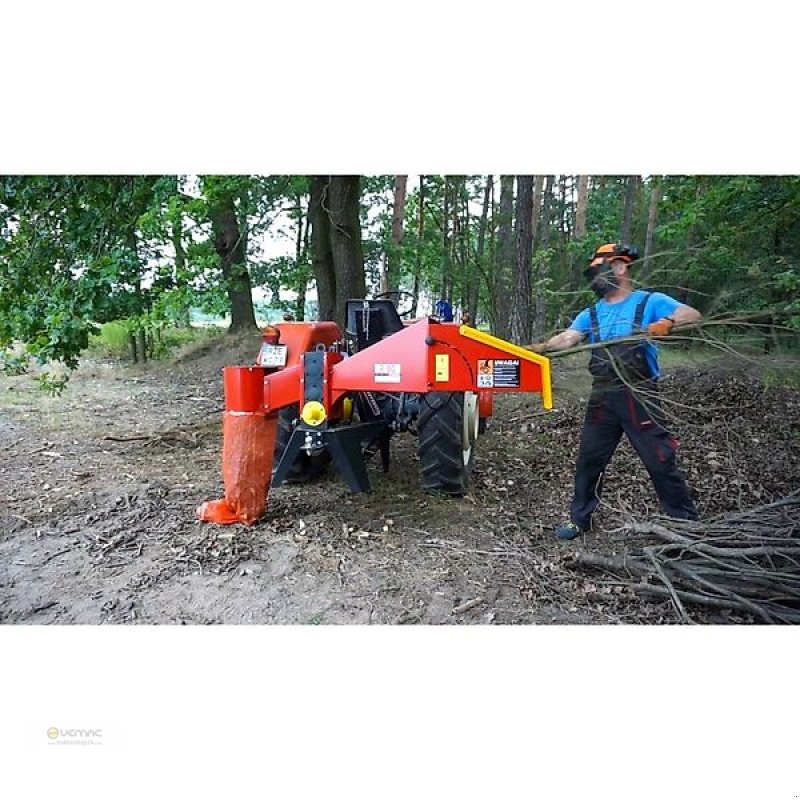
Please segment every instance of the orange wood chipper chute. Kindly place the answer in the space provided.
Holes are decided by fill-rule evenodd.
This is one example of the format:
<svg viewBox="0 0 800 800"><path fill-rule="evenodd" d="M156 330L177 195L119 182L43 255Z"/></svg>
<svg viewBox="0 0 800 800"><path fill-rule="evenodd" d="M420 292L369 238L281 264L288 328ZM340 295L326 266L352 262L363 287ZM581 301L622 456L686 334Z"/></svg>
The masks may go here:
<svg viewBox="0 0 800 800"><path fill-rule="evenodd" d="M417 434L422 488L456 496L466 494L475 453L475 442L490 420L495 392L539 392L545 409L553 408L549 359L473 328L428 318L404 324L388 300L353 300L347 302L347 323L344 335L336 324L287 322L267 327L256 365L224 368L223 465L224 499L204 503L197 511L200 519L221 523L255 523L266 511L269 488L288 482L304 482L321 474L333 462L353 492L370 491L366 462L379 452L384 472L389 470L391 436L406 430Z"/></svg>

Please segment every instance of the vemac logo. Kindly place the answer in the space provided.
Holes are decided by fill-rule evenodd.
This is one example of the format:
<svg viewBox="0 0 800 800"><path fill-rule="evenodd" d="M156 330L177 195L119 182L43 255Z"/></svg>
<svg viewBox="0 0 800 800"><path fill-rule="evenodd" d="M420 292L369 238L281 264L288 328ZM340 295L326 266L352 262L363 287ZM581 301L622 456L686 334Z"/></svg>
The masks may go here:
<svg viewBox="0 0 800 800"><path fill-rule="evenodd" d="M103 744L102 739L103 734L102 729L64 729L53 727L47 729L48 744L55 745L82 745L87 746Z"/></svg>

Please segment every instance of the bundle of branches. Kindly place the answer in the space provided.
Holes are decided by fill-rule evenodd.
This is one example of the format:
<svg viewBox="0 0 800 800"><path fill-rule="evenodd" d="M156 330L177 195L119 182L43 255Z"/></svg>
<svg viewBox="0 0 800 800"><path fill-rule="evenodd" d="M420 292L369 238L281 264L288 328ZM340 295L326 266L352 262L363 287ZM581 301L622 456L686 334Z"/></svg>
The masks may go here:
<svg viewBox="0 0 800 800"><path fill-rule="evenodd" d="M594 343L581 344L570 348L556 351L544 351L550 360L606 347L610 344L632 343L645 339L654 340L662 343L666 341L703 344L746 360L751 360L722 339L717 334L726 330L756 332L762 339L764 335L780 333L797 337L798 331L795 326L779 324L781 320L793 320L797 315L796 311L785 309L772 309L753 314L723 315L708 317L697 322L676 325L667 337L653 337L646 334L638 333ZM531 349L542 353L541 345L527 345Z"/></svg>
<svg viewBox="0 0 800 800"><path fill-rule="evenodd" d="M578 551L572 558L572 563L580 567L611 573L628 583L638 596L668 598L682 621L693 622L687 608L695 606L738 612L758 623L800 623L800 491L784 499L743 512L722 516L702 523L672 520L626 526L626 533L643 535L657 542L638 548L622 559Z"/></svg>

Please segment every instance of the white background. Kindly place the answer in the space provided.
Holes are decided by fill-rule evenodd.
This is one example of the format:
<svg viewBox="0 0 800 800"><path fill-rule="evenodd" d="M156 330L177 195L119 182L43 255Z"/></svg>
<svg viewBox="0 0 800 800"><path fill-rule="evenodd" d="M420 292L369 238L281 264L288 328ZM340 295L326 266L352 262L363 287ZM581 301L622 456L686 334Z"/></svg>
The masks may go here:
<svg viewBox="0 0 800 800"><path fill-rule="evenodd" d="M508 2L304 2L300 4L28 1L3 10L3 123L0 127L0 173L249 173L514 174L797 173L795 26L777 2L712 4L623 2L546 4L542 10ZM797 798L797 631L756 628L288 628L48 628L0 627L0 794L7 797L246 797L449 798L539 796L549 798ZM49 726L103 728L102 748L48 747Z"/></svg>

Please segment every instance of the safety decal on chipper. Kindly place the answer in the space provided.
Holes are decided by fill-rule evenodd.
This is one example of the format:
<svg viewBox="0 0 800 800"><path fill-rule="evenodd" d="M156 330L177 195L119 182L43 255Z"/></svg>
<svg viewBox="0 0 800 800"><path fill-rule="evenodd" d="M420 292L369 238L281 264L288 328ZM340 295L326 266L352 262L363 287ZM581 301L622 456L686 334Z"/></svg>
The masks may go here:
<svg viewBox="0 0 800 800"><path fill-rule="evenodd" d="M518 357L517 359L477 359L477 387L484 389L521 389L527 391L530 378L529 368L531 363L537 366L539 389L541 393L543 406L547 409L553 408L552 388L550 373L550 363L547 357L462 324L458 329L461 336L489 346ZM502 378L499 384L493 372L498 362L513 363L517 382L514 384L502 383L502 380L513 380L514 376ZM483 363L484 369L483 374L480 368Z"/></svg>
<svg viewBox="0 0 800 800"><path fill-rule="evenodd" d="M375 383L401 383L401 365L398 363L375 363L373 376Z"/></svg>
<svg viewBox="0 0 800 800"><path fill-rule="evenodd" d="M436 354L435 359L435 382L445 382L450 380L450 358L448 354Z"/></svg>
<svg viewBox="0 0 800 800"><path fill-rule="evenodd" d="M479 388L520 388L520 361L516 359L489 359L487 360L478 360L477 376L478 376L477 384Z"/></svg>

